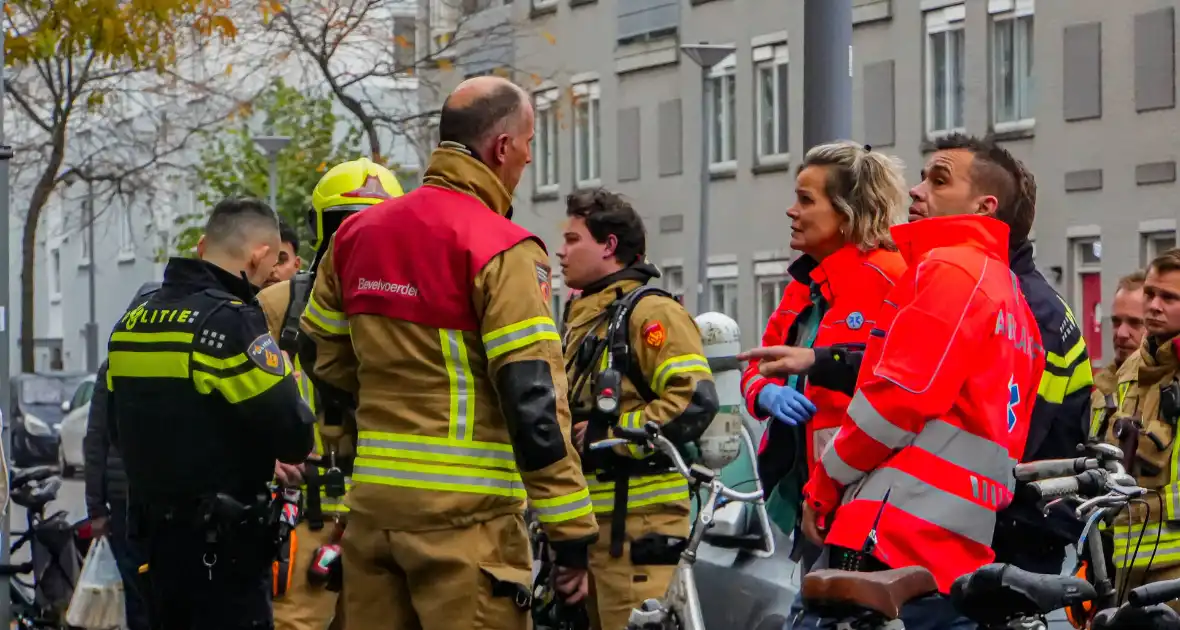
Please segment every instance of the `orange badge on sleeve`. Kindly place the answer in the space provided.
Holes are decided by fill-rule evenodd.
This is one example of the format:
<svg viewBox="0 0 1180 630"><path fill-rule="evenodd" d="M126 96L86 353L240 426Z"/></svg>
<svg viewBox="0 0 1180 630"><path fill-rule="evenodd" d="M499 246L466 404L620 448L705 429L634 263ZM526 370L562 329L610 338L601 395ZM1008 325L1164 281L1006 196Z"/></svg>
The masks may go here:
<svg viewBox="0 0 1180 630"><path fill-rule="evenodd" d="M643 337L646 344L651 347L656 348L660 348L665 343L666 337L666 331L662 323L657 321L650 324L643 329Z"/></svg>

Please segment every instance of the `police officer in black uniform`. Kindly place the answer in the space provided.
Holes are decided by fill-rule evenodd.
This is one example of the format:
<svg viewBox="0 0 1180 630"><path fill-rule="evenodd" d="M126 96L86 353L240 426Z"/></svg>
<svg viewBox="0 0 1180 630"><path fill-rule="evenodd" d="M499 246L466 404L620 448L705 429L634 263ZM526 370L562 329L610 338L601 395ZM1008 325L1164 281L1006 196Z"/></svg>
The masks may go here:
<svg viewBox="0 0 1180 630"><path fill-rule="evenodd" d="M313 448L313 413L300 398L291 365L267 330L265 318L253 299L258 287L265 281L278 256L280 240L278 218L267 205L255 199L228 199L214 207L198 247L199 259L171 258L160 289L125 313L110 338L107 383L110 390L112 440L123 455L127 473L133 535L144 540L154 630L272 629L268 570L276 554L281 504L274 504L268 487L276 460L301 464Z"/></svg>

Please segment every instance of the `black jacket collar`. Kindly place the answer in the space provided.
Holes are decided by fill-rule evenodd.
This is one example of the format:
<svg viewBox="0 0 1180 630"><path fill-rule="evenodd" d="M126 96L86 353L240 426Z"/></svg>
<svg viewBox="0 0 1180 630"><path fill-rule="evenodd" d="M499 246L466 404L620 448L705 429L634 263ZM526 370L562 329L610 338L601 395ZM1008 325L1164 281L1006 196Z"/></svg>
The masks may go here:
<svg viewBox="0 0 1180 630"><path fill-rule="evenodd" d="M652 264L645 261L627 267L602 278L590 284L583 289L582 295L588 295L600 292L618 281L627 280L637 280L645 284L652 279L661 276L659 270Z"/></svg>
<svg viewBox="0 0 1180 630"><path fill-rule="evenodd" d="M179 287L193 292L204 289L221 289L247 302L252 301L257 291L244 277L234 275L217 266L202 260L196 259L173 257L169 261L164 273L163 287Z"/></svg>
<svg viewBox="0 0 1180 630"><path fill-rule="evenodd" d="M1010 268L1018 276L1026 275L1036 271L1035 263L1033 253L1033 244L1026 240L1011 250L1009 256L1009 262Z"/></svg>

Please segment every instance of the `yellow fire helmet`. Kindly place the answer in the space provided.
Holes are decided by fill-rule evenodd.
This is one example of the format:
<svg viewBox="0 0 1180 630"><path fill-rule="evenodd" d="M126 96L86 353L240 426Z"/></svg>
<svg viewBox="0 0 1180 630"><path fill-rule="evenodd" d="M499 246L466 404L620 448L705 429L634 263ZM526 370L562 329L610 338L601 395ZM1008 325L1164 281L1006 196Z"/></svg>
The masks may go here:
<svg viewBox="0 0 1180 630"><path fill-rule="evenodd" d="M394 174L388 169L364 157L355 160L339 164L328 170L315 187L312 194L312 210L308 219L315 236L314 246L318 251L323 240L332 234L325 234L324 215L355 212L404 194L403 190ZM330 223L330 231L340 224L341 217Z"/></svg>

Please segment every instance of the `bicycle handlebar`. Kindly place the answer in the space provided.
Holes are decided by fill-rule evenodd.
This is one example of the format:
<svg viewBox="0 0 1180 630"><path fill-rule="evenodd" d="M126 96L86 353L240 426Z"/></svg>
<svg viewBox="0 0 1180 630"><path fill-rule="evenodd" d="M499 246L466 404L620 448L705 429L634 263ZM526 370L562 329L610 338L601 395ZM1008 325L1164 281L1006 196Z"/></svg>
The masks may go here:
<svg viewBox="0 0 1180 630"><path fill-rule="evenodd" d="M1124 473L1112 473L1103 469L1090 469L1074 476L1040 480L1027 483L1025 487L1039 500L1050 500L1078 495L1092 497L1110 492L1119 492L1123 494L1137 494L1138 487L1133 484L1135 480Z"/></svg>
<svg viewBox="0 0 1180 630"><path fill-rule="evenodd" d="M1174 579L1144 585L1131 590L1128 595L1128 602L1133 606L1141 608L1173 601L1180 598L1180 579Z"/></svg>
<svg viewBox="0 0 1180 630"><path fill-rule="evenodd" d="M686 479L692 481L702 481L715 484L719 495L733 501L753 503L763 500L762 491L739 492L723 484L718 478L718 473L699 464L687 465L676 446L662 434L660 424L648 421L643 428L636 429L616 426L611 429L617 440L606 439L590 445L592 449L608 448L617 444L630 444L658 450L669 458L677 472Z"/></svg>
<svg viewBox="0 0 1180 630"><path fill-rule="evenodd" d="M1032 482L1073 475L1100 468L1102 463L1096 458L1079 457L1071 459L1051 459L1019 464L1014 468L1014 475L1017 481L1026 482Z"/></svg>

